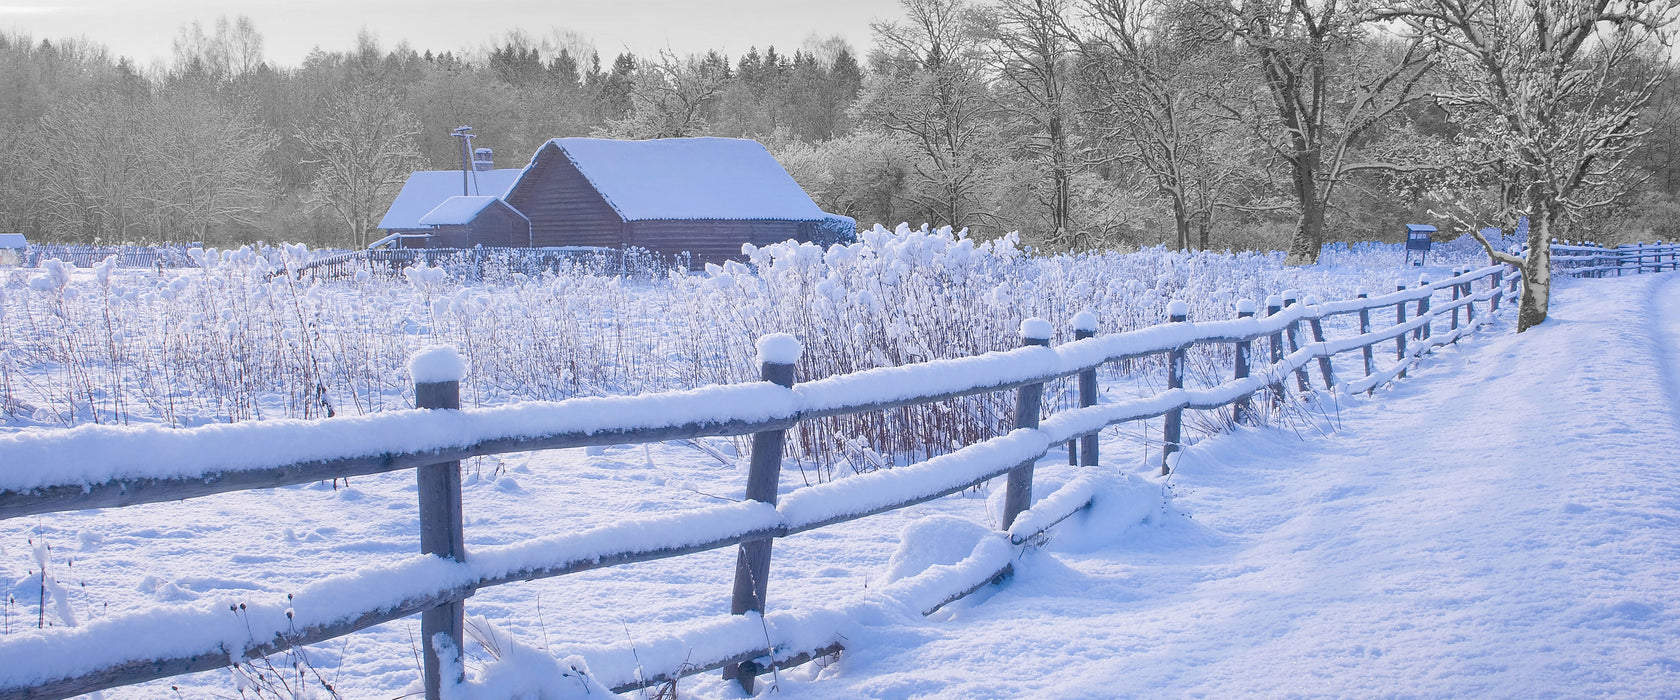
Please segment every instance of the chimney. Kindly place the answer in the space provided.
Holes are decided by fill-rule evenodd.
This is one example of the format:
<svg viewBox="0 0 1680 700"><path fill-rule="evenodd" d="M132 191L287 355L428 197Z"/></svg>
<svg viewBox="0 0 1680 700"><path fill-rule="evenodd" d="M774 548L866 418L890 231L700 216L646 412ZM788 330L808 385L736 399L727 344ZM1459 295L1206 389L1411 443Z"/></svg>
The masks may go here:
<svg viewBox="0 0 1680 700"><path fill-rule="evenodd" d="M489 148L479 148L474 151L473 164L475 171L487 171L494 169L493 158L493 151Z"/></svg>

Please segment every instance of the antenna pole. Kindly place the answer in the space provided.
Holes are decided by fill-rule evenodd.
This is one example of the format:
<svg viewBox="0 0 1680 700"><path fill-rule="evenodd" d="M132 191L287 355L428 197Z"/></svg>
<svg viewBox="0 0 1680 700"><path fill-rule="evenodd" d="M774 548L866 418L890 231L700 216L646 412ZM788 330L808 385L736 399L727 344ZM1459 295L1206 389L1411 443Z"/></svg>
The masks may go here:
<svg viewBox="0 0 1680 700"><path fill-rule="evenodd" d="M462 149L463 159L462 163L463 179L463 196L468 196L472 194L468 179L472 176L472 156L471 141L474 137L471 126L462 126L452 130L452 135L462 140Z"/></svg>

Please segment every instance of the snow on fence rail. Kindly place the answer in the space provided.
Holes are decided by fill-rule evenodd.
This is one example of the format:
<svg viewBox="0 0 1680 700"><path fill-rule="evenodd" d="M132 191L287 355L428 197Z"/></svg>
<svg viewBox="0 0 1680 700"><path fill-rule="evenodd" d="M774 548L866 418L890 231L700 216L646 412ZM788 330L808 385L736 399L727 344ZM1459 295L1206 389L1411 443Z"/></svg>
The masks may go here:
<svg viewBox="0 0 1680 700"><path fill-rule="evenodd" d="M1090 468L1099 464L1095 435L1107 426L1163 416L1162 474L1181 445L1182 411L1232 408L1236 422L1253 422L1255 401L1284 402L1292 374L1298 394L1313 391L1308 373L1315 365L1326 390L1364 392L1400 375L1432 349L1457 340L1487 321L1516 291L1519 277L1496 265L1376 296L1325 303L1273 296L1264 308L1242 301L1235 319L1191 322L1177 302L1165 324L1099 337L1089 313L1075 317L1076 341L1049 348L1047 322L1023 322L1023 348L878 370L874 369L796 385L792 369L799 350L790 336L761 340L762 382L638 396L527 403L481 410L459 410L457 373L446 363L415 369L417 410L329 420L252 422L176 430L93 426L0 435L0 519L45 513L131 505L407 469L418 471L422 554L386 568L372 568L311 583L291 596L290 607L256 604L230 611L171 608L95 620L81 627L30 631L0 639L0 658L19 661L0 669L0 697L59 698L196 671L215 669L421 613L427 697L459 679L464 600L480 588L740 545L731 617L694 626L672 638L669 664L643 650L634 664L610 655L589 660L596 678L620 692L719 667L750 691L755 675L840 651L838 625L855 611L764 612L772 540L920 503L1008 475L1003 531L981 541L967 560L894 583L864 603L905 606L926 614L1007 575L1020 545L1091 503L1095 470L1031 506L1033 465L1054 447L1067 443L1070 459ZM647 518L467 552L463 544L459 459L506 452L748 434L754 436L745 502ZM776 495L785 431L805 419L885 409L1009 389L1016 391L1016 430L916 464L859 475ZM1155 355L1167 356L1168 389L1142 399L1100 403L1094 372L1101 364ZM1196 344L1233 344L1231 380L1198 389L1184 387L1184 350ZM1044 383L1078 375L1081 406L1040 419ZM1357 314L1358 334L1328 340L1322 320ZM1339 380L1332 358L1359 350L1362 368ZM1379 366L1374 346L1394 342L1394 362ZM1373 328L1372 311L1394 308L1395 322Z"/></svg>
<svg viewBox="0 0 1680 700"><path fill-rule="evenodd" d="M1554 240L1551 245L1551 253L1554 270L1558 274L1576 277L1600 277L1680 270L1680 243L1639 243L1608 248L1592 244L1574 244L1560 243Z"/></svg>

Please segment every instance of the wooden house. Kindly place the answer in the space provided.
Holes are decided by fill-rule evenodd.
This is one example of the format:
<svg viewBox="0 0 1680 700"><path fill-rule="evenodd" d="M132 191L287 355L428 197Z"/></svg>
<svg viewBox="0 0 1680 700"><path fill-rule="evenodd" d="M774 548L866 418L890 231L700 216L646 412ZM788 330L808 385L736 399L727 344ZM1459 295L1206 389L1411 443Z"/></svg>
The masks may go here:
<svg viewBox="0 0 1680 700"><path fill-rule="evenodd" d="M826 244L854 240L855 220L822 212L778 162L756 140L699 138L629 141L563 137L544 143L524 169L480 171L478 196L447 195L444 176L453 175L455 191L460 191L460 171L415 172L380 225L389 232L422 236L427 247L501 246L639 248L665 254L688 253L695 264L741 257L742 244L764 245L791 239ZM524 240L506 227L518 225L509 212L523 217L529 228ZM495 217L495 221L476 227L462 217ZM507 208L477 202L484 197L499 199ZM443 199L463 199L445 210Z"/></svg>
<svg viewBox="0 0 1680 700"><path fill-rule="evenodd" d="M444 245L433 238L437 232L435 226L421 223L421 219L453 197L480 197L501 198L523 173L523 169L493 169L481 167L464 174L462 170L424 171L412 173L377 226L398 241L402 247L436 248L441 247L472 247L477 241L453 241L464 245ZM527 240L515 245L529 245Z"/></svg>
<svg viewBox="0 0 1680 700"><path fill-rule="evenodd" d="M531 245L531 223L525 216L497 196L452 196L418 219L418 223L431 229L433 248L468 248L480 245L488 247L527 247Z"/></svg>

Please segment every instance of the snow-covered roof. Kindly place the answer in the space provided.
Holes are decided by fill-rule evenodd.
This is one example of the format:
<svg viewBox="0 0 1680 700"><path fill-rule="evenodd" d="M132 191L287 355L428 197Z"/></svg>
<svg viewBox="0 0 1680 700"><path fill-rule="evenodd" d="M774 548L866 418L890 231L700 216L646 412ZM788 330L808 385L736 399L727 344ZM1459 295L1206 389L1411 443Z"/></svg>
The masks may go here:
<svg viewBox="0 0 1680 700"><path fill-rule="evenodd" d="M469 223L486 208L501 200L494 196L461 196L457 195L446 199L436 207L418 219L418 223L426 226L449 225L463 225Z"/></svg>
<svg viewBox="0 0 1680 700"><path fill-rule="evenodd" d="M0 233L0 248L13 249L27 248L28 244L23 234L19 233Z"/></svg>
<svg viewBox="0 0 1680 700"><path fill-rule="evenodd" d="M425 227L419 220L449 198L462 196L462 170L416 171L409 178L378 225L382 229L416 229ZM506 194L524 171L523 169L498 169L475 172L478 187L476 196L500 197Z"/></svg>
<svg viewBox="0 0 1680 700"><path fill-rule="evenodd" d="M828 217L759 142L745 139L705 137L631 141L585 138L558 138L548 143L559 148L626 221L671 219L686 220L727 219L813 221ZM533 157L533 164L547 150L546 146Z"/></svg>
<svg viewBox="0 0 1680 700"><path fill-rule="evenodd" d="M1407 224L1406 226L1409 232L1434 232L1438 230L1435 226L1423 224Z"/></svg>

